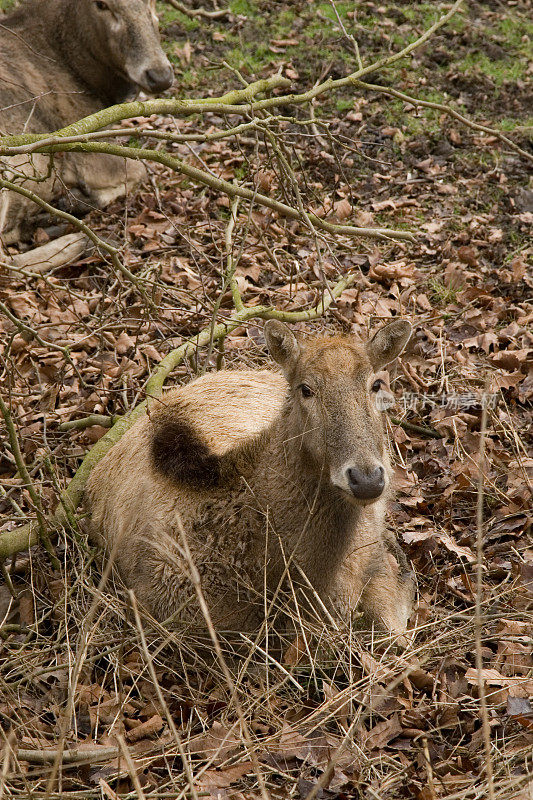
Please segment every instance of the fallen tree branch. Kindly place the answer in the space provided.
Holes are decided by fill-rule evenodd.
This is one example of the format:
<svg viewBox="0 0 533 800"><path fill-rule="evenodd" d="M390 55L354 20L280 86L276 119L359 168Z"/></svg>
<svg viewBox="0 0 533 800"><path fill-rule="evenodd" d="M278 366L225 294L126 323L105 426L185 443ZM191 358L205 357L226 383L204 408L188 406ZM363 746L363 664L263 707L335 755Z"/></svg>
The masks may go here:
<svg viewBox="0 0 533 800"><path fill-rule="evenodd" d="M117 757L119 753L118 747L103 747L97 745L90 749L82 749L78 748L63 751L61 755L61 760L63 764L68 764L82 762L104 760L109 760ZM18 760L38 764L48 764L53 763L57 756L57 749L48 749L39 750L19 749L15 751Z"/></svg>
<svg viewBox="0 0 533 800"><path fill-rule="evenodd" d="M0 155L12 155L18 152L33 152L34 148L19 150L18 148L38 143L51 137L59 139L70 136L75 136L96 131L129 118L157 114L185 117L193 114L214 112L228 114L247 114L255 108L254 99L258 94L268 92L276 88L290 87L291 81L278 73L269 78L256 81L241 89L233 90L217 98L207 99L183 99L171 98L129 102L115 105L97 112L54 132L42 134L20 134L0 137ZM273 98L272 105L276 105L277 98ZM287 100L287 95L280 100Z"/></svg>
<svg viewBox="0 0 533 800"><path fill-rule="evenodd" d="M442 439L443 435L433 428L421 425L418 425L405 420L394 417L389 417L392 423L401 427L407 431L430 438L437 439Z"/></svg>
<svg viewBox="0 0 533 800"><path fill-rule="evenodd" d="M102 427L112 427L119 418L121 417L116 415L112 416L107 416L98 414L94 414L83 418L62 423L58 426L58 430L62 432L73 430L83 430L89 427L98 425Z"/></svg>
<svg viewBox="0 0 533 800"><path fill-rule="evenodd" d="M177 0L164 0L170 5L188 17L193 19L196 17L203 17L209 19L219 19L223 17L231 15L231 9L227 8L223 9L218 9L210 11L201 7L193 9L189 8Z"/></svg>
<svg viewBox="0 0 533 800"><path fill-rule="evenodd" d="M90 142L69 145L65 147L58 145L47 148L46 152L58 152L63 151L104 153L139 160L150 160L161 164L194 180L231 197L237 197L256 202L288 218L298 220L305 224L307 216L316 228L335 235L364 236L385 240L395 239L415 242L415 236L408 231L383 228L368 228L330 223L309 212L303 215L300 210L255 191L228 181L191 165L167 153L145 148L132 148L110 143L98 143Z"/></svg>

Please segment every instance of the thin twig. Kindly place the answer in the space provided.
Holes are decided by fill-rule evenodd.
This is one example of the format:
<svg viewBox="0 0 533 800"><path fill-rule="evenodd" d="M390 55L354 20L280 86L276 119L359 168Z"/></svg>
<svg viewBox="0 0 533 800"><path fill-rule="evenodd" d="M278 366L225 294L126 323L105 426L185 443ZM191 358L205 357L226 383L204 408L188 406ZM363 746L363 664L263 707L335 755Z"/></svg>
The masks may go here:
<svg viewBox="0 0 533 800"><path fill-rule="evenodd" d="M485 685L483 677L482 628L483 623L481 601L483 586L483 512L484 492L485 448L487 424L487 406L485 402L482 408L478 470L479 471L476 522L476 585L475 608L475 644L477 679L480 703L480 711L482 723L485 760L485 773L487 781L488 800L495 800L490 733L490 725L486 700Z"/></svg>

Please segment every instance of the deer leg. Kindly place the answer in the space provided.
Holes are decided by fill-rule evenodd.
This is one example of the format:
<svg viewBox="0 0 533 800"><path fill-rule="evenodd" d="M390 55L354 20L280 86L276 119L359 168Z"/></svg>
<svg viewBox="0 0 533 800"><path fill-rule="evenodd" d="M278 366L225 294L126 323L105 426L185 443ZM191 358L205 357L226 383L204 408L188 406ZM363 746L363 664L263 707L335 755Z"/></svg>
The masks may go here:
<svg viewBox="0 0 533 800"><path fill-rule="evenodd" d="M349 620L354 612L360 609L366 618L380 627L395 633L404 633L412 610L414 591L414 581L403 553L393 538L387 534L382 541L371 548L363 547L356 549L346 558L339 571L331 597L334 607L344 619Z"/></svg>
<svg viewBox="0 0 533 800"><path fill-rule="evenodd" d="M50 157L39 154L32 154L29 158L26 154L9 157L6 161L12 171L6 171L6 179L36 194L45 201L49 202L53 199L55 179L50 169ZM4 245L17 244L21 238L21 231L23 223L39 214L40 207L29 198L12 190L2 189L0 193L0 235ZM21 180L21 175L28 177Z"/></svg>
<svg viewBox="0 0 533 800"><path fill-rule="evenodd" d="M414 583L413 576L408 567L404 554L395 542L385 539L383 548L367 573L367 578L361 596L361 605L366 616L381 627L384 627L394 633L402 633L406 631L408 620L412 612L414 596Z"/></svg>
<svg viewBox="0 0 533 800"><path fill-rule="evenodd" d="M147 174L146 168L142 162L120 158L106 154L69 154L69 177L68 181L78 205L87 211L95 207L102 208L131 191L146 178Z"/></svg>

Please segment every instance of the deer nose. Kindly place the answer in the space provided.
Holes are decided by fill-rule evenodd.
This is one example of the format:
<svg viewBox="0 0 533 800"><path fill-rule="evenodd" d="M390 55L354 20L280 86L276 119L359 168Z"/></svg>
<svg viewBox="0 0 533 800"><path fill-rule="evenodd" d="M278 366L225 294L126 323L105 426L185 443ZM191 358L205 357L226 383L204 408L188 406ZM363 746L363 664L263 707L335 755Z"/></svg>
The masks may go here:
<svg viewBox="0 0 533 800"><path fill-rule="evenodd" d="M358 499L377 499L383 492L385 485L385 474L383 466L378 466L371 473L364 472L360 469L356 467L351 467L347 469L348 484L353 495Z"/></svg>
<svg viewBox="0 0 533 800"><path fill-rule="evenodd" d="M174 79L174 73L172 67L169 65L146 70L144 73L144 83L151 92L159 92L169 88L172 84Z"/></svg>

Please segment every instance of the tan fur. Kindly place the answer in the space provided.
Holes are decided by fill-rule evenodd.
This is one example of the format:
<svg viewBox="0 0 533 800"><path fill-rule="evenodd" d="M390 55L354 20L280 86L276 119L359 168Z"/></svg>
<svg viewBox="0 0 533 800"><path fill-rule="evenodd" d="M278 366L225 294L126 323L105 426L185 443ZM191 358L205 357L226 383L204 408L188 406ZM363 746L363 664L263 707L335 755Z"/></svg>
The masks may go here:
<svg viewBox="0 0 533 800"><path fill-rule="evenodd" d="M110 10L99 10L94 0L27 0L14 13L0 19L0 135L28 132L52 132L111 105L134 97L140 87L149 90L147 74L154 79L158 91L166 88L172 83L172 69L161 48L152 3L147 0L106 0ZM6 179L20 183L48 202L57 202L61 197L68 210L86 211L95 206L101 207L123 194L145 176L145 167L140 163L129 161L126 168L123 160L102 154L62 153L52 159L44 154L20 155L3 160L11 169L4 172ZM40 212L39 207L20 195L4 190L0 194L0 235L4 243L16 242L21 236L21 226ZM30 177L45 177L39 182L21 180L20 174ZM52 163L52 175L46 177Z"/></svg>
<svg viewBox="0 0 533 800"><path fill-rule="evenodd" d="M370 469L377 460L390 473L380 413L376 410L371 389L374 371L366 349L349 337L296 339L284 325L269 323L268 338L271 353L282 366L286 377L270 371L215 372L149 402L149 413L138 421L96 466L86 487L94 537L116 552L119 570L142 604L159 620L175 614L194 625L202 624L180 548L181 519L215 624L220 628L252 629L259 624L263 610L263 586L272 593L283 576L286 559L294 559L323 600L347 618L360 604L371 620L390 630L403 632L411 609L413 585L403 554L384 524L389 487L376 501L359 501L335 481L345 465L358 464ZM163 474L151 448L155 429L164 432L169 421L183 421L224 467L220 484L193 486ZM302 397L301 382L312 384L315 392L309 400ZM172 455L172 442L164 442Z"/></svg>

